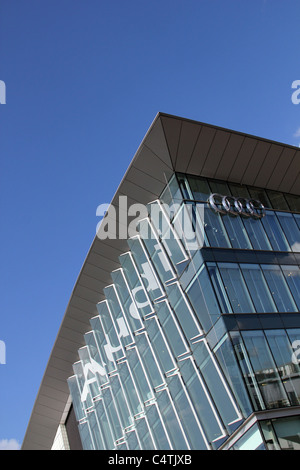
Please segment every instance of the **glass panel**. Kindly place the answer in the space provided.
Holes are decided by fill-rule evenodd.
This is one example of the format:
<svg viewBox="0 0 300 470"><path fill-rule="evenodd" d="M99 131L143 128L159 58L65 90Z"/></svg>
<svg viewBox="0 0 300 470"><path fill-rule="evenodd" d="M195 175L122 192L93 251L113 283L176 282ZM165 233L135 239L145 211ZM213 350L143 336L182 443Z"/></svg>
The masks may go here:
<svg viewBox="0 0 300 470"><path fill-rule="evenodd" d="M196 370L191 360L189 359L182 361L179 365L183 378L199 420L208 439L211 442L223 436L224 436L220 421L215 410L213 409L213 405L206 388L204 388L204 383L197 374Z"/></svg>
<svg viewBox="0 0 300 470"><path fill-rule="evenodd" d="M132 420L125 396L123 390L119 377L116 375L110 377L110 381L111 387L114 397L120 419L121 419L122 425L125 428L131 425L132 424Z"/></svg>
<svg viewBox="0 0 300 470"><path fill-rule="evenodd" d="M123 268L125 275L132 293L133 298L135 302L135 305L131 303L130 310L131 315L139 317L139 314L136 315L136 306L142 317L154 311L153 310L152 305L146 291L139 278L132 260L129 254L127 254L120 257L121 264Z"/></svg>
<svg viewBox="0 0 300 470"><path fill-rule="evenodd" d="M273 211L266 211L266 216L261 219L273 249L279 251L290 251L290 248L282 230L276 215Z"/></svg>
<svg viewBox="0 0 300 470"><path fill-rule="evenodd" d="M244 218L243 222L252 245L255 250L271 250L272 248L262 225L261 220L257 220L250 218Z"/></svg>
<svg viewBox="0 0 300 470"><path fill-rule="evenodd" d="M244 416L247 417L252 411L251 403L250 403L244 383L234 354L231 342L227 334L218 344L215 348L214 352L222 368L223 372L235 395L235 398L240 407L242 411Z"/></svg>
<svg viewBox="0 0 300 470"><path fill-rule="evenodd" d="M74 409L75 414L77 421L79 421L85 417L85 413L83 412L83 408L81 400L81 392L78 384L77 377L75 375L67 379L68 386L72 397L72 401Z"/></svg>
<svg viewBox="0 0 300 470"><path fill-rule="evenodd" d="M266 192L264 189L258 188L248 187L248 190L250 194L251 198L260 201L266 208L269 207L270 209L271 205Z"/></svg>
<svg viewBox="0 0 300 470"><path fill-rule="evenodd" d="M201 333L200 325L199 325L191 308L186 299L184 294L179 285L179 282L166 287L166 290L169 302L178 319L181 328L185 334L187 339L190 339Z"/></svg>
<svg viewBox="0 0 300 470"><path fill-rule="evenodd" d="M203 265L187 289L187 293L193 307L195 311L204 330L208 331L218 319L220 315L220 312L216 298L211 285L209 277L206 270L205 266Z"/></svg>
<svg viewBox="0 0 300 470"><path fill-rule="evenodd" d="M151 344L155 352L156 357L160 365L161 370L166 373L171 370L173 370L176 366L168 346L165 338L162 332L158 322L156 318L151 318L146 321L146 326L147 332L149 336Z"/></svg>
<svg viewBox="0 0 300 470"><path fill-rule="evenodd" d="M184 245L186 250L190 253L190 257L197 250L201 249L204 245L204 238L205 238L203 221L204 219L204 205L200 203L184 203L181 207L173 221L174 228L178 236Z"/></svg>
<svg viewBox="0 0 300 470"><path fill-rule="evenodd" d="M113 449L114 447L114 442L111 428L105 412L104 406L102 400L99 400L95 402L95 410L100 424L101 422L101 430L106 449Z"/></svg>
<svg viewBox="0 0 300 470"><path fill-rule="evenodd" d="M224 284L227 293L234 313L254 313L255 310L248 291L244 281L240 270L238 265L234 263L218 263L218 265Z"/></svg>
<svg viewBox="0 0 300 470"><path fill-rule="evenodd" d="M142 409L139 397L133 380L128 367L127 362L124 362L118 365L120 377L128 402L132 415L136 415L142 411Z"/></svg>
<svg viewBox="0 0 300 470"><path fill-rule="evenodd" d="M154 388L164 383L164 380L158 366L153 353L147 337L145 333L141 333L143 334L136 335L136 343L140 356L142 362L151 383Z"/></svg>
<svg viewBox="0 0 300 470"><path fill-rule="evenodd" d="M269 286L271 293L276 304L279 312L293 312L297 311L297 308L288 287L282 272L279 266L273 265L262 265L265 277Z"/></svg>
<svg viewBox="0 0 300 470"><path fill-rule="evenodd" d="M161 420L156 406L153 405L146 408L146 414L157 449L164 450L171 449L169 441L164 428Z"/></svg>
<svg viewBox="0 0 300 470"><path fill-rule="evenodd" d="M300 309L300 270L298 266L281 266L282 272L283 270L284 275L294 299L296 301L299 311Z"/></svg>
<svg viewBox="0 0 300 470"><path fill-rule="evenodd" d="M265 337L262 331L256 330L258 331L242 331L241 333L255 374L255 378L260 388L261 393L268 408L276 408L285 406L289 406L289 402L278 372Z"/></svg>
<svg viewBox="0 0 300 470"><path fill-rule="evenodd" d="M273 300L270 292L259 265L251 264L240 264L247 286L251 295L252 300L255 306L256 311L259 313L269 312L269 313L277 311L275 304Z"/></svg>
<svg viewBox="0 0 300 470"><path fill-rule="evenodd" d="M139 438L141 444L142 450L154 450L155 446L148 426L147 422L145 418L140 419L136 420L136 428Z"/></svg>
<svg viewBox="0 0 300 470"><path fill-rule="evenodd" d="M280 446L279 445L272 425L271 420L267 421L260 421L260 423L259 424L262 430L266 444L268 450L280 450Z"/></svg>
<svg viewBox="0 0 300 470"><path fill-rule="evenodd" d="M233 248L242 249L251 249L252 247L244 225L243 224L241 218L238 216L232 216L228 215L223 217L222 220L227 231L228 236L230 241Z"/></svg>
<svg viewBox="0 0 300 470"><path fill-rule="evenodd" d="M97 420L95 412L93 411L94 412L89 412L87 415L88 423L89 421L90 430L93 440L95 450L105 450L105 445L102 438L102 433L100 433L100 431Z"/></svg>
<svg viewBox="0 0 300 470"><path fill-rule="evenodd" d="M244 379L254 410L263 410L266 408L257 382L244 344L241 337L239 332L230 332L230 334L237 359L243 375Z"/></svg>
<svg viewBox="0 0 300 470"><path fill-rule="evenodd" d="M122 270L121 269L111 273L112 278L114 282L119 297L128 322L133 332L143 327L139 312L129 291L129 287L126 281Z"/></svg>
<svg viewBox="0 0 300 470"><path fill-rule="evenodd" d="M240 418L236 406L234 406L230 395L228 389L225 385L225 381L221 380L221 375L209 351L207 346L204 341L200 341L195 346L193 352L196 362L200 370L202 376L212 396L213 400L224 423L228 425Z"/></svg>
<svg viewBox="0 0 300 470"><path fill-rule="evenodd" d="M279 443L281 450L300 450L300 416L296 416L298 417L277 419L272 420L272 424L275 430Z"/></svg>
<svg viewBox="0 0 300 470"><path fill-rule="evenodd" d="M215 181L209 180L209 185L211 189L211 193L216 193L227 196L228 195L230 194L230 191L228 186L227 183L220 181Z"/></svg>
<svg viewBox="0 0 300 470"><path fill-rule="evenodd" d="M183 200L180 188L175 173L170 180L159 198L163 203L169 205L170 207L173 203L177 204L181 204L182 200Z"/></svg>
<svg viewBox="0 0 300 470"><path fill-rule="evenodd" d="M172 402L168 393L166 389L157 394L157 401L159 408L161 414L168 433L170 439L174 448L184 450L188 449L188 446L180 424L173 407Z"/></svg>
<svg viewBox="0 0 300 470"><path fill-rule="evenodd" d="M112 433L114 437L114 440L120 439L123 436L121 424L119 418L115 405L110 388L104 388L102 391L103 400L108 419L109 423L111 427Z"/></svg>
<svg viewBox="0 0 300 470"><path fill-rule="evenodd" d="M275 191L267 190L267 194L269 199L271 203L271 207L274 209L279 210L289 210L289 207L283 194L283 193Z"/></svg>
<svg viewBox="0 0 300 470"><path fill-rule="evenodd" d="M173 313L167 303L168 302L163 301L156 304L155 306L158 317L163 328L164 333L167 338L174 356L177 357L187 352L187 345L180 327Z"/></svg>
<svg viewBox="0 0 300 470"><path fill-rule="evenodd" d="M293 216L297 224L299 229L300 229L300 214L294 214Z"/></svg>
<svg viewBox="0 0 300 470"><path fill-rule="evenodd" d="M222 314L223 313L232 313L232 311L231 306L229 301L218 269L215 263L207 263L207 268L210 278L218 299Z"/></svg>
<svg viewBox="0 0 300 470"><path fill-rule="evenodd" d="M255 424L234 444L233 449L236 450L265 450L265 446L259 429L257 424Z"/></svg>
<svg viewBox="0 0 300 470"><path fill-rule="evenodd" d="M134 378L135 384L138 389L141 398L143 402L145 402L153 397L153 392L151 389L145 373L140 361L140 359L137 353L136 348L132 348L127 351L127 356L131 372Z"/></svg>
<svg viewBox="0 0 300 470"><path fill-rule="evenodd" d="M285 197L287 201L291 211L298 212L300 212L300 196L297 196L289 194L285 194Z"/></svg>
<svg viewBox="0 0 300 470"><path fill-rule="evenodd" d="M204 211L204 224L205 232L207 236L210 246L215 247L221 247L230 248L231 246L224 226L220 215L215 213L212 209L205 204Z"/></svg>
<svg viewBox="0 0 300 470"><path fill-rule="evenodd" d="M151 222L159 236L164 247L173 264L174 268L178 264L183 262L183 261L187 260L187 256L183 247L182 242L178 238L170 222L168 214L166 214L162 207L158 202L153 202L155 203L150 204Z"/></svg>
<svg viewBox="0 0 300 470"><path fill-rule="evenodd" d="M249 194L247 187L233 184L229 184L230 192L231 190L231 195L235 197L241 197L246 199L250 199L251 197Z"/></svg>
<svg viewBox="0 0 300 470"><path fill-rule="evenodd" d="M208 198L211 193L207 180L190 176L188 176L188 182L193 194L194 200L199 201L207 201Z"/></svg>
<svg viewBox="0 0 300 470"><path fill-rule="evenodd" d="M159 283L159 281L153 268L151 263L147 258L144 250L142 246L142 242L137 238L132 239L128 240L128 244L133 255L136 265L138 268L141 277L144 283L144 285L152 300L155 300L163 295L163 291Z"/></svg>
<svg viewBox="0 0 300 470"><path fill-rule="evenodd" d="M78 426L80 436L82 444L84 450L94 450L94 445L91 436L88 423L86 422L80 422Z"/></svg>
<svg viewBox="0 0 300 470"><path fill-rule="evenodd" d="M290 342L284 330L266 330L265 333L279 373L282 380L290 402L292 405L296 406L300 404L300 369L299 365L292 362L293 352Z"/></svg>
<svg viewBox="0 0 300 470"><path fill-rule="evenodd" d="M163 283L168 281L174 278L175 274L169 261L161 244L156 237L154 232L148 219L145 219L140 222L139 226L141 233L141 237L146 248L149 256L160 278Z"/></svg>
<svg viewBox="0 0 300 470"><path fill-rule="evenodd" d="M300 252L300 229L297 224L292 214L288 213L284 213L276 212L277 216L279 220L290 246L294 252Z"/></svg>
<svg viewBox="0 0 300 470"><path fill-rule="evenodd" d="M200 450L207 450L207 445L191 407L191 405L187 397L182 381L178 375L173 375L169 380L169 388L172 399L177 411L181 423L187 436L191 449Z"/></svg>

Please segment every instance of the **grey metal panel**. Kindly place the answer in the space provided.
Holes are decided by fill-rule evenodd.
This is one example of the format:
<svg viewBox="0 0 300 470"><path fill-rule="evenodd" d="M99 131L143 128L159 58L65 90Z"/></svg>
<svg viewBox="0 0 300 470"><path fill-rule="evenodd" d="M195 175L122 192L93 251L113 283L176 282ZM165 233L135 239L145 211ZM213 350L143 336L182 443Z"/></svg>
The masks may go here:
<svg viewBox="0 0 300 470"><path fill-rule="evenodd" d="M196 175L201 175L201 172L216 133L216 129L210 127L202 126L201 130L190 161L187 168L187 172Z"/></svg>
<svg viewBox="0 0 300 470"><path fill-rule="evenodd" d="M269 142L259 141L258 142L251 157L251 159L248 163L247 167L245 169L243 177L243 183L251 186L254 185L256 178L259 173L262 166L264 162L267 157L269 150L270 152L271 145Z"/></svg>
<svg viewBox="0 0 300 470"><path fill-rule="evenodd" d="M295 181L299 178L300 168L300 159L299 155L297 151L295 151L293 158L280 184L280 190L284 192L290 192L292 187L293 187Z"/></svg>
<svg viewBox="0 0 300 470"><path fill-rule="evenodd" d="M140 198L144 201L151 196L157 197L174 170L199 175L205 173L228 181L244 183L250 181L259 186L275 189L289 190L293 193L300 194L300 177L297 163L300 153L300 149L286 145L210 125L160 113L156 117L133 159L111 203L118 208L118 196L122 194L129 195L131 200L141 202ZM72 364L78 360L78 350L84 343L83 334L90 330L89 319L98 314L96 303L104 298L102 289L111 282L110 272L119 267L119 256L129 249L126 240L100 240L95 236L72 293L45 372L33 409L22 447L24 449L50 449L60 420L64 418L69 401L69 393L66 379L73 374ZM270 147L269 153L265 150Z"/></svg>
<svg viewBox="0 0 300 470"><path fill-rule="evenodd" d="M224 151L221 157L219 164L216 168L214 175L214 178L219 179L227 180L230 174L232 168L240 150L243 143L245 137L240 135L234 134L231 133L228 142Z"/></svg>
<svg viewBox="0 0 300 470"><path fill-rule="evenodd" d="M140 159L134 161L133 166L143 172L145 176L149 175L163 182L167 181L166 180L165 176L166 174L168 180L170 175L172 174L173 170L171 166L171 161L167 164L154 154L150 149L145 146L139 152Z"/></svg>
<svg viewBox="0 0 300 470"><path fill-rule="evenodd" d="M290 190L291 194L300 195L300 176L298 172L297 178L294 183ZM298 158L300 158L299 155Z"/></svg>
<svg viewBox="0 0 300 470"><path fill-rule="evenodd" d="M132 166L129 171L127 175L127 180L132 183L138 181L140 185L141 185L148 191L153 193L157 196L160 195L165 185L165 181L162 181L153 177L151 176L153 175L145 175L145 173L138 169L133 166Z"/></svg>
<svg viewBox="0 0 300 470"><path fill-rule="evenodd" d="M144 140L144 145L154 153L159 160L171 169L173 168L172 161L171 163L170 155L162 124L161 119L157 119L154 125L151 127ZM133 163L134 165L138 157L133 158ZM141 155L138 155L140 160Z"/></svg>
<svg viewBox="0 0 300 470"><path fill-rule="evenodd" d="M270 170L276 167L278 161L283 151L283 147L279 145L272 143L269 151L265 158L255 179L253 183L254 186L262 187L266 187L266 185L270 176Z"/></svg>
<svg viewBox="0 0 300 470"><path fill-rule="evenodd" d="M230 133L222 130L218 130L215 135L203 166L201 172L202 175L206 177L214 177L216 172L216 168L218 167L229 140L230 136Z"/></svg>
<svg viewBox="0 0 300 470"><path fill-rule="evenodd" d="M177 172L181 172L185 173L187 170L188 164L191 158L201 130L201 126L197 123L193 123L185 121L182 124L182 125L176 158L175 167L176 165Z"/></svg>
<svg viewBox="0 0 300 470"><path fill-rule="evenodd" d="M267 182L267 186L269 189L280 190L280 184L289 166L290 165L295 153L295 149L287 148L285 148L278 161L276 166L272 168L272 172Z"/></svg>
<svg viewBox="0 0 300 470"><path fill-rule="evenodd" d="M177 153L182 125L182 121L178 119L171 118L166 116L162 116L161 119L162 125L165 135L167 145L169 150L169 154L171 159L171 168L175 166L176 159L177 157Z"/></svg>
<svg viewBox="0 0 300 470"><path fill-rule="evenodd" d="M228 178L229 181L244 184L244 180L243 178L245 170L248 165L252 155L258 143L258 141L249 137L246 137L243 143L235 161L231 169L230 174Z"/></svg>

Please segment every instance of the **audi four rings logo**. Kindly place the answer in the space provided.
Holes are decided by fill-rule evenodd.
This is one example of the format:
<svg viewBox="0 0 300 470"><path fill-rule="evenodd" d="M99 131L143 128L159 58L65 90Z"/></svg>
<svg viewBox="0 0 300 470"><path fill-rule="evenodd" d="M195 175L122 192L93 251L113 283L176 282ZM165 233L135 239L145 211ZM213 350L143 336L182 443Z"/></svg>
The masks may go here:
<svg viewBox="0 0 300 470"><path fill-rule="evenodd" d="M228 214L236 216L239 215L246 217L251 217L259 219L265 216L265 208L263 204L259 201L252 199L246 199L241 197L225 196L215 193L210 195L208 201L211 207L217 212L221 214Z"/></svg>

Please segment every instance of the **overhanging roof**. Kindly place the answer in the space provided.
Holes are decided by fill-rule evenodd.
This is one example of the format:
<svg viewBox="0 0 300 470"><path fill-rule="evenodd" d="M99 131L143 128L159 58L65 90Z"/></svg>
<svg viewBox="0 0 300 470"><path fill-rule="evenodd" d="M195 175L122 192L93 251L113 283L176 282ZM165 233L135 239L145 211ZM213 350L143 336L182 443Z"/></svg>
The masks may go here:
<svg viewBox="0 0 300 470"><path fill-rule="evenodd" d="M300 148L195 121L159 113L154 120L136 153L111 203L118 209L119 195L127 195L130 204L135 202L146 204L159 196L171 174L175 171L208 177L300 195ZM95 237L76 282L42 380L22 446L22 450L47 450L51 448L59 423L64 421L69 401L67 378L73 374L72 366L78 359L78 349L84 345L83 335L90 330L90 318L98 314L96 304L104 299L103 288L111 283L110 272L119 267L118 256L128 250L127 240L113 239L101 240Z"/></svg>

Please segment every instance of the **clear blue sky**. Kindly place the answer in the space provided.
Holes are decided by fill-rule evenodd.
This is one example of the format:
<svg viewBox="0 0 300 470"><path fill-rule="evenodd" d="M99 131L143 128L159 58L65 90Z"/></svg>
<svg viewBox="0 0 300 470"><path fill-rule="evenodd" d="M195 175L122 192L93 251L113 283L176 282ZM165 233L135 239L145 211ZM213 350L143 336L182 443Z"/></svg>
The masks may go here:
<svg viewBox="0 0 300 470"><path fill-rule="evenodd" d="M285 0L217 1L209 0L0 0L0 79L6 83L6 105L0 105L0 168L1 266L0 337L7 345L7 363L0 366L0 441L13 439L22 442L37 392L75 281L95 234L97 205L110 201L139 144L158 111L202 121L299 146L300 106L291 103L292 81L300 79L300 2Z"/></svg>

